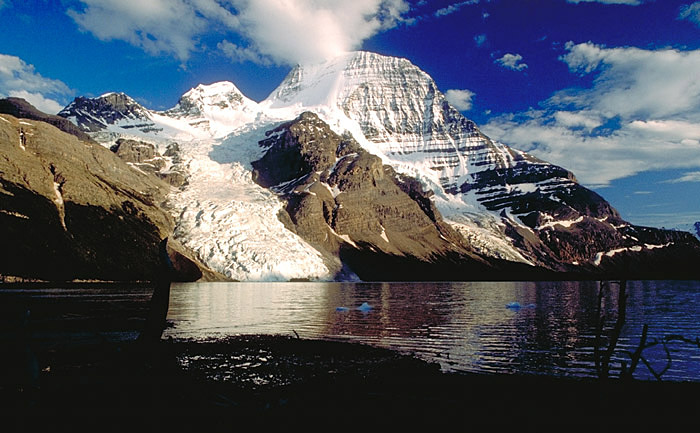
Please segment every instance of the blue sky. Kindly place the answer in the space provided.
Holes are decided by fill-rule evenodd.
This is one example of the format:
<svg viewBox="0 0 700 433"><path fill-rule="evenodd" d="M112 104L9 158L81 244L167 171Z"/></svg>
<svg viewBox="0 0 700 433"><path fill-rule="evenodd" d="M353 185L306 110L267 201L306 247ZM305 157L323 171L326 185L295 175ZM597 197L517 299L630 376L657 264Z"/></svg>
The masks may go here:
<svg viewBox="0 0 700 433"><path fill-rule="evenodd" d="M700 221L700 9L700 2L667 0L479 0L464 1L337 0L0 0L0 96L23 96L45 111L56 112L76 96L96 96L109 91L123 91L153 110L174 107L180 95L198 84L224 80L233 81L248 97L261 101L279 84L293 64L319 60L347 50L362 49L407 58L432 76L451 101L468 117L476 121L487 135L572 170L583 184L602 194L632 223L670 227Z"/></svg>

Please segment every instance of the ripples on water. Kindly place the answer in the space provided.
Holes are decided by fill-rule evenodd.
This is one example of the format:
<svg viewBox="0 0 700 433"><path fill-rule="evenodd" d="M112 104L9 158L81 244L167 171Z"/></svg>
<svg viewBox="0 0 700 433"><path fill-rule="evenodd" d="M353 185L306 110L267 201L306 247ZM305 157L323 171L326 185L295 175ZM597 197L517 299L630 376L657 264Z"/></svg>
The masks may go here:
<svg viewBox="0 0 700 433"><path fill-rule="evenodd" d="M318 338L361 342L414 354L424 359L440 363L444 371L461 371L542 374L560 376L595 376L593 349L597 319L598 282L475 282L471 283L213 283L173 284L168 317L176 326L166 331L166 336L177 338L205 338L254 333L299 335L303 338ZM671 333L693 338L700 337L700 282L641 281L628 283L627 319L615 357L618 361L630 359L622 350L634 351L639 342L643 324L650 324L649 341ZM687 344L670 345L673 362L663 379L700 381L700 348ZM658 371L665 365L666 356L661 345L643 352ZM617 309L616 289L604 298L603 308L611 326ZM641 364L634 376L645 379L654 378ZM365 302L372 307L368 312L356 309ZM518 302L521 308L506 308L508 304Z"/></svg>

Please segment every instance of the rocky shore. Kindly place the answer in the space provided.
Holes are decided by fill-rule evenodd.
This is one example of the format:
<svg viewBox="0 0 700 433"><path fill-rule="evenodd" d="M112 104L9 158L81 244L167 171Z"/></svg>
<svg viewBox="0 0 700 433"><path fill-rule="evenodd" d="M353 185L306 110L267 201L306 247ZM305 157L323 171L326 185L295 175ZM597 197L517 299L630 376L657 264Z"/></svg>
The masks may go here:
<svg viewBox="0 0 700 433"><path fill-rule="evenodd" d="M12 366L6 364L0 388L0 401L11 431L79 430L104 431L227 431L247 425L259 428L299 425L307 428L375 430L406 427L467 429L474 426L532 428L571 431L594 428L601 431L657 426L667 429L693 424L699 401L700 383L666 383L603 381L544 377L442 373L438 366L390 351L356 344L299 339L287 336L239 336L217 341L162 341L151 347L132 342L106 342L75 345L69 347L49 346L33 353L38 374L34 379L26 375L27 361L15 365L15 374L7 374Z"/></svg>

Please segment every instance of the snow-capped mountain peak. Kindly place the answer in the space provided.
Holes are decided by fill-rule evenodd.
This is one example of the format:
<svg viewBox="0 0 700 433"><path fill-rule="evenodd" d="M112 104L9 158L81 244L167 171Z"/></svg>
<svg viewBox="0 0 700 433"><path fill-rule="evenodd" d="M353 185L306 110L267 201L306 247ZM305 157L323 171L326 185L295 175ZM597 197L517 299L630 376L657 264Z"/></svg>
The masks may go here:
<svg viewBox="0 0 700 433"><path fill-rule="evenodd" d="M257 104L243 95L240 91L233 83L226 81L205 85L201 84L191 89L181 97L176 107L166 112L172 115L196 117L205 115L209 111L224 111L228 110L233 111L244 109L256 108Z"/></svg>
<svg viewBox="0 0 700 433"><path fill-rule="evenodd" d="M67 118L88 132L100 132L108 128L112 125L120 125L128 127L137 127L141 128L152 126L151 116L149 111L132 98L122 92L110 92L95 98L77 97L57 115Z"/></svg>
<svg viewBox="0 0 700 433"><path fill-rule="evenodd" d="M189 125L199 130L207 132L216 137L221 137L229 133L237 127L250 122L259 114L260 110L257 103L244 96L233 83L226 81L205 85L199 85L191 89L182 96L175 107L160 114L171 118L186 120Z"/></svg>

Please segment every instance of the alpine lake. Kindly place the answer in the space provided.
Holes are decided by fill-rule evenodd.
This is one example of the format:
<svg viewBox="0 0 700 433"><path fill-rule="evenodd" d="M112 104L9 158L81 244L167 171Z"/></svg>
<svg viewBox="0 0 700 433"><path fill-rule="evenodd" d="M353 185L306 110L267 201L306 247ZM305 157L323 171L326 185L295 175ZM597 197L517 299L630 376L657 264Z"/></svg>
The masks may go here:
<svg viewBox="0 0 700 433"><path fill-rule="evenodd" d="M168 318L170 325L163 337L178 340L208 340L238 335L257 334L291 335L302 338L353 342L391 349L439 364L445 372L498 373L575 377L596 377L595 347L606 348L617 319L619 285L612 281L599 299L601 283L595 281L579 282L546 282L323 283L319 282L259 283L174 283L171 288ZM667 381L700 381L700 281L628 281L626 285L626 316L611 361L610 376L618 375L622 364L630 365L630 360L640 343L644 325L648 325L647 346L633 376L640 380L656 380L653 371Z"/></svg>

